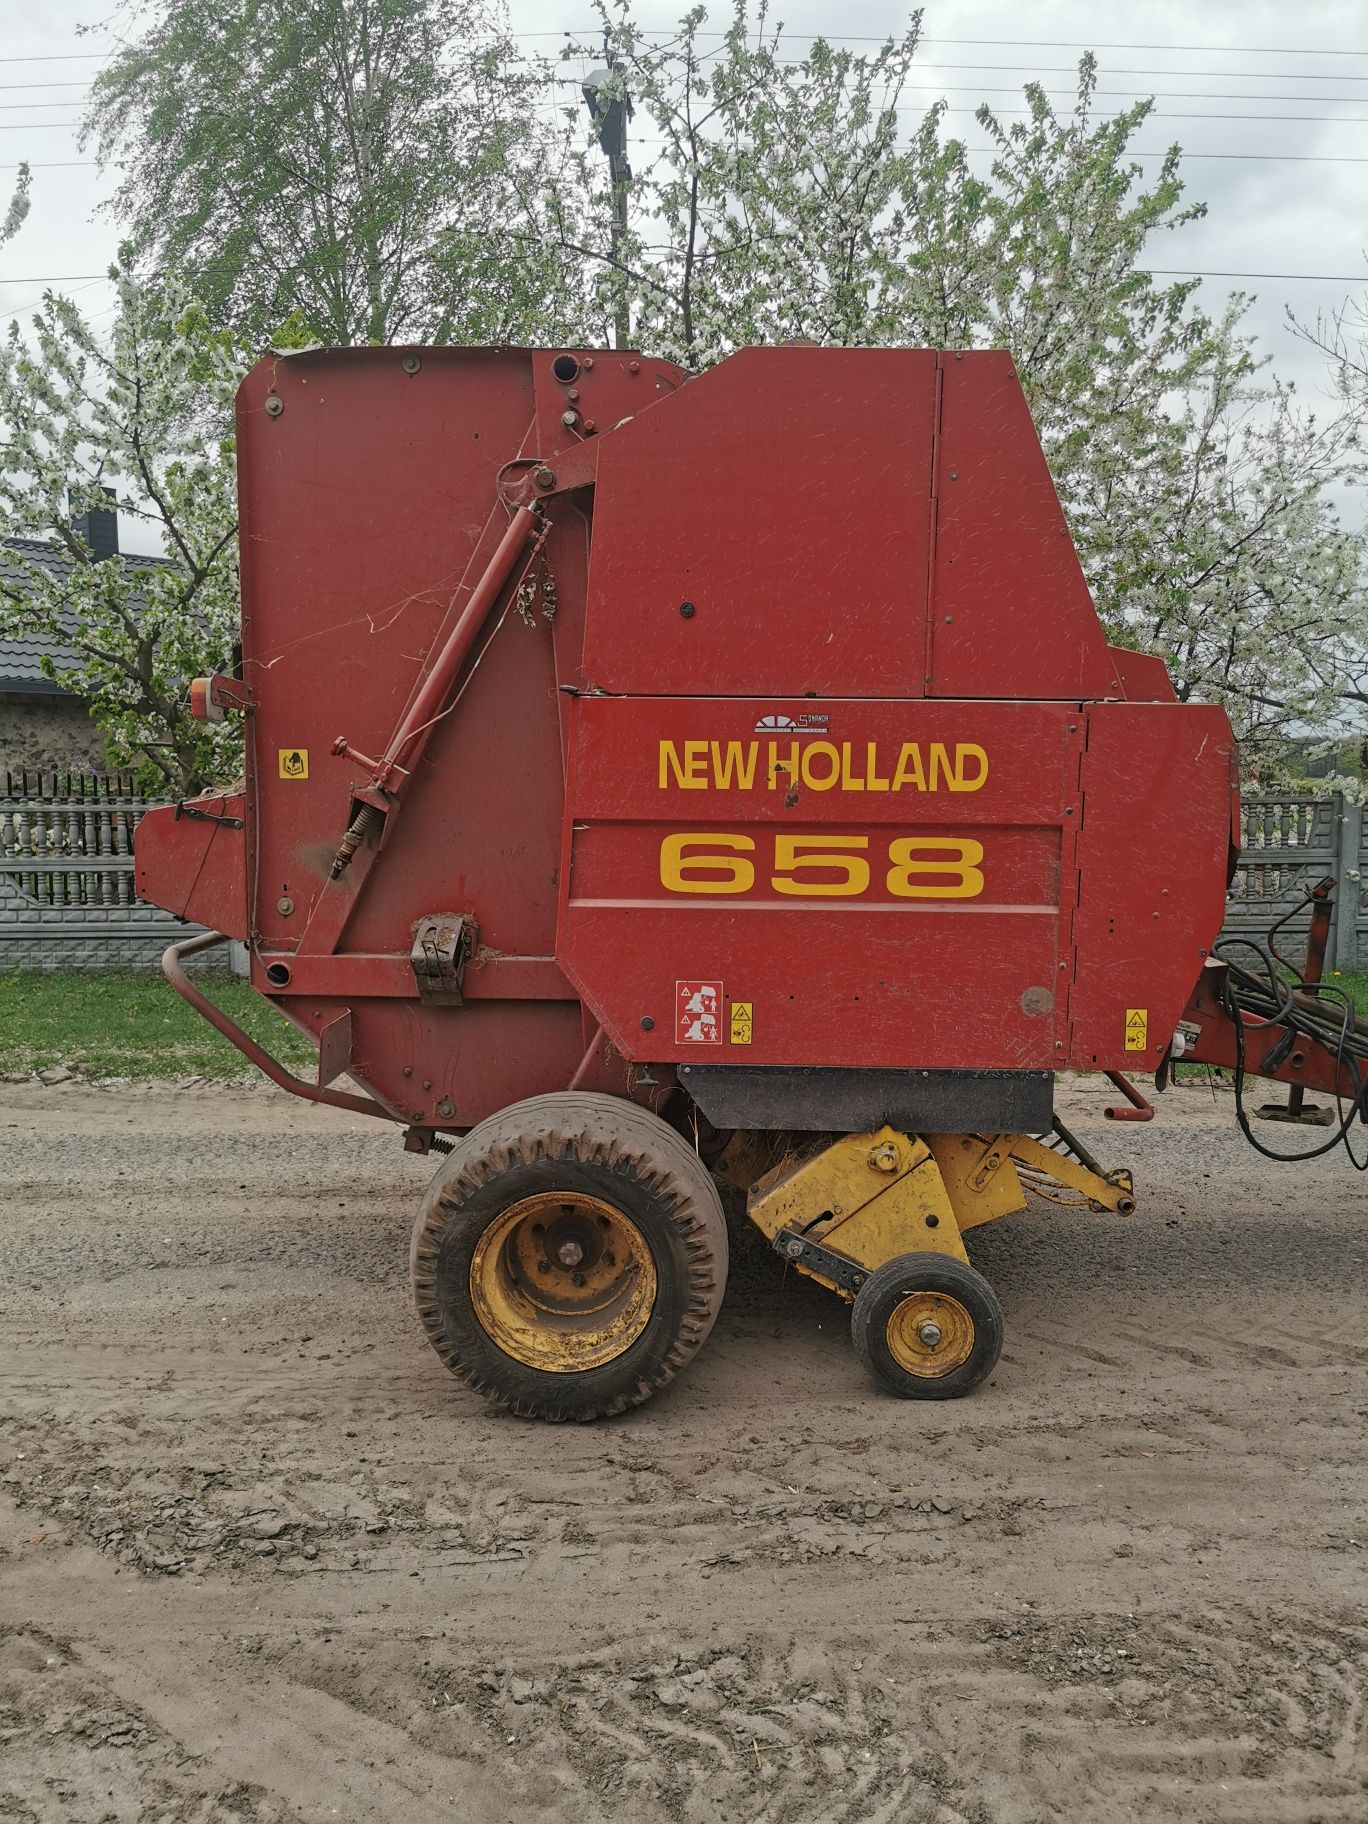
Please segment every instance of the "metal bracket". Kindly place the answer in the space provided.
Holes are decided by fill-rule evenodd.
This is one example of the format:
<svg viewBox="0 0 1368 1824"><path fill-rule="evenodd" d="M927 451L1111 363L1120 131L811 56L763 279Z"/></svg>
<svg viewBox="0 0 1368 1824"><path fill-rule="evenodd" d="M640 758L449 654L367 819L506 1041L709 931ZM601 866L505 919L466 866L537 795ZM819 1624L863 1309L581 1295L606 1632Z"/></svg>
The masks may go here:
<svg viewBox="0 0 1368 1824"><path fill-rule="evenodd" d="M476 952L478 941L478 926L473 914L443 914L422 918L415 927L411 952L411 961L420 1000L424 1005L459 1006L463 1004L462 985L465 968Z"/></svg>
<svg viewBox="0 0 1368 1824"><path fill-rule="evenodd" d="M174 808L173 822L183 819L207 822L238 830L243 829L243 819L205 811L184 802L178 802Z"/></svg>
<svg viewBox="0 0 1368 1824"><path fill-rule="evenodd" d="M771 1243L774 1250L792 1264L809 1269L853 1296L862 1287L869 1276L869 1271L848 1258L809 1240L789 1228L778 1232Z"/></svg>

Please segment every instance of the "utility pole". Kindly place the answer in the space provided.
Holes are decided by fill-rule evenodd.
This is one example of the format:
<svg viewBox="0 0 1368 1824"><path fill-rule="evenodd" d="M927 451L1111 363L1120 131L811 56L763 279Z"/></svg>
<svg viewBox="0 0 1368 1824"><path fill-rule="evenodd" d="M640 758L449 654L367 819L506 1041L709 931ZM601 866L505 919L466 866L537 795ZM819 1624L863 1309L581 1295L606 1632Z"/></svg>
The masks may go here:
<svg viewBox="0 0 1368 1824"><path fill-rule="evenodd" d="M610 251L614 266L614 345L620 349L631 346L631 332L628 279L622 263L628 228L628 196L631 180L627 149L627 127L633 111L619 64L612 63L589 72L582 83L582 93L596 131L600 147L608 159L612 199L610 230Z"/></svg>

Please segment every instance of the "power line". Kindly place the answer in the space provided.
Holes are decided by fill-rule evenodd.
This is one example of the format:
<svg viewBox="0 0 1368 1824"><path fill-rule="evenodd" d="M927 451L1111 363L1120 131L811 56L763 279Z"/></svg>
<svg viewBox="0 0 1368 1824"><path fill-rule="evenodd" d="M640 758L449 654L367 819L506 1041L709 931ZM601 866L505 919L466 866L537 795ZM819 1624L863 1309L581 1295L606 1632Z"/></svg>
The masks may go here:
<svg viewBox="0 0 1368 1824"><path fill-rule="evenodd" d="M1185 120L1222 120L1324 124L1368 124L1368 115L1350 116L1332 116L1305 114L1266 114L1247 110L1230 112L1202 111L1183 111L1165 108L1153 111L1147 118ZM42 104L0 104L0 112L69 106L69 102L56 101ZM906 92L941 93L934 85L908 85ZM997 114L1024 114L1025 110L1004 108L985 103ZM899 115L927 112L923 106L894 108ZM984 91L973 89L969 92L1017 95L1016 89L992 89ZM958 105L947 108L947 112L974 114L978 109ZM1341 98L1346 104L1363 106L1368 100L1367 96ZM1282 99L1277 97L1218 96L1211 99ZM1073 91L1058 90L1043 92L1058 97L1073 95ZM1316 97L1292 97L1287 99L1314 102ZM968 86L953 89L954 93L963 93ZM51 125L67 123L31 123L37 125ZM1178 100L1186 97L1174 96L1168 99ZM1106 115L1099 113L1098 119L1105 119Z"/></svg>
<svg viewBox="0 0 1368 1824"><path fill-rule="evenodd" d="M1337 283L1368 285L1368 265L1364 270L1354 274L1252 271L1220 269L1166 269L1147 267L1137 268L1154 276L1213 278L1237 278ZM97 274L38 275L0 279L0 285L69 283L85 281L96 282L109 279L108 271Z"/></svg>
<svg viewBox="0 0 1368 1824"><path fill-rule="evenodd" d="M1368 285L1368 270L1352 275L1232 271L1227 270L1163 269L1147 268L1151 276L1172 276L1179 277L1259 279Z"/></svg>
<svg viewBox="0 0 1368 1824"><path fill-rule="evenodd" d="M1368 157L1345 155L1314 155L1258 154L1239 152L1200 152L1179 148L1180 162L1191 160L1216 160L1246 162L1311 162L1348 165L1368 164ZM1128 159L1166 159L1170 155L1168 151L1129 150L1122 155ZM996 147L967 147L969 155L998 152ZM897 150L911 151L913 147L901 147Z"/></svg>
<svg viewBox="0 0 1368 1824"><path fill-rule="evenodd" d="M1098 88L1093 93L1100 97L1173 101L1202 100L1275 102L1292 102L1323 105L1364 106L1368 101L1368 95L1305 95L1225 90L1219 91L1174 91L1162 89L1124 89ZM977 83L941 84L909 84L902 85L903 92L935 93L1019 94L1023 85L984 85ZM0 109L15 111L21 108L70 106L84 99L84 94L38 104L0 103ZM55 87L81 87L78 83L66 84L0 84L0 93ZM1045 95L1057 97L1075 97L1077 89L1043 89ZM551 78L558 87L579 87L574 78ZM1238 116L1212 116L1192 116L1192 118L1284 118L1258 115ZM1296 116L1287 118L1336 119L1341 117Z"/></svg>
<svg viewBox="0 0 1368 1824"><path fill-rule="evenodd" d="M1211 161L1300 163L1305 162L1345 165L1368 164L1368 156L1263 154L1239 152L1202 152L1179 148L1180 160ZM79 121L37 123L0 123L0 131L28 131L78 128L84 124ZM1128 150L1124 156L1133 159L1166 159L1169 151ZM994 148L970 147L969 153L994 152ZM912 146L894 148L899 151L912 151Z"/></svg>
<svg viewBox="0 0 1368 1824"><path fill-rule="evenodd" d="M1368 115L1351 116L1330 116L1306 114L1267 114L1247 111L1233 112L1189 111L1156 109L1145 118L1152 120L1227 120L1261 122L1284 122L1318 124L1368 124ZM1030 118L1029 110L992 105L990 111L996 116L1017 116ZM946 113L978 115L979 108L957 105L947 107ZM921 114L931 111L924 106L894 108L896 114ZM1099 122L1118 117L1100 114L1094 117Z"/></svg>
<svg viewBox="0 0 1368 1824"><path fill-rule="evenodd" d="M93 51L88 53L46 54L27 56L14 56L0 57L0 64L9 64L33 62L104 59L110 55L110 51Z"/></svg>
<svg viewBox="0 0 1368 1824"><path fill-rule="evenodd" d="M1106 73L1113 76L1154 76L1168 78L1210 78L1230 80L1282 80L1335 82L1344 81L1368 81L1368 72L1357 74L1346 72L1325 75L1304 71L1276 71L1272 72L1204 70L1156 70L1142 67L1120 66L1109 68ZM1007 72L1026 71L1038 74L1077 74L1076 66L1040 66L1024 63L923 63L916 66L922 70L999 71ZM807 59L775 60L779 62L802 63Z"/></svg>
<svg viewBox="0 0 1368 1824"><path fill-rule="evenodd" d="M57 168L96 168L99 161L85 160L83 161L51 161L41 162L24 161L30 170L37 170ZM7 171L18 170L22 168L19 163L13 164L0 164L0 170Z"/></svg>
<svg viewBox="0 0 1368 1824"><path fill-rule="evenodd" d="M967 38L962 39L922 37L918 43L1016 48L1078 48L1096 50L1129 50L1207 54L1314 55L1368 57L1368 48L1361 50L1290 46L1276 47L1107 42L1082 40L1010 40ZM886 42L882 39L841 34L843 42ZM797 37L813 37L821 34L788 34Z"/></svg>
<svg viewBox="0 0 1368 1824"><path fill-rule="evenodd" d="M1083 39L1065 40L961 38L923 36L916 41L920 44L966 45L1017 48L1081 48L1095 50L1130 50L1208 54L1310 55L1368 57L1368 48L1360 49L1293 46L1271 47L1240 45L1106 42ZM821 39L829 42L882 44L890 41L892 34L871 35L791 32L785 29L784 37L812 40ZM545 30L508 33L514 39L593 36L599 28L591 27L575 31ZM644 32L640 36L673 38L677 31L662 28ZM727 33L715 30L697 33L699 37L725 38Z"/></svg>
<svg viewBox="0 0 1368 1824"><path fill-rule="evenodd" d="M1241 91L1176 91L1145 89L1123 89L1097 88L1094 95L1110 98L1151 99L1166 101L1203 100L1277 102L1300 102L1319 105L1365 105L1368 95L1345 95L1341 96L1252 93ZM906 84L905 90L926 93L963 93L1016 94L1021 92L1021 86L966 84ZM1077 89L1042 89L1045 95L1060 97L1075 97Z"/></svg>

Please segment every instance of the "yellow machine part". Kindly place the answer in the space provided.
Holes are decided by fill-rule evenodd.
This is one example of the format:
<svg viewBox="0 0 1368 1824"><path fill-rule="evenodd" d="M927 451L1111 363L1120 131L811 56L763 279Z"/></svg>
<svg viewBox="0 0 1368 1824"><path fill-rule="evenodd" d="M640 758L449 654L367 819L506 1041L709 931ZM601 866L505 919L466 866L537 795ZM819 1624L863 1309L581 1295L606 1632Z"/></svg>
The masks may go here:
<svg viewBox="0 0 1368 1824"><path fill-rule="evenodd" d="M1030 1187L1046 1197L1129 1214L1135 1205L1129 1173L1102 1174L1040 1141L1021 1135L959 1135L909 1136L886 1126L876 1132L843 1136L813 1156L785 1159L750 1186L747 1212L770 1241L789 1232L870 1272L905 1253L931 1251L967 1261L962 1232L1027 1207L1023 1172ZM799 1270L849 1297L849 1290L810 1265L794 1261Z"/></svg>

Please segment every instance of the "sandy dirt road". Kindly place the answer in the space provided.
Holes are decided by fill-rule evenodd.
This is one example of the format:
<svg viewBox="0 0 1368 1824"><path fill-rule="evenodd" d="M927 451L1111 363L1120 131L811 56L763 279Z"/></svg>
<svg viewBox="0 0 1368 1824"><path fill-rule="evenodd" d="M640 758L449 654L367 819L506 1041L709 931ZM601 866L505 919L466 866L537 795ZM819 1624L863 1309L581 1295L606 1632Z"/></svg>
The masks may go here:
<svg viewBox="0 0 1368 1824"><path fill-rule="evenodd" d="M1368 1467L1368 1183L1335 1158L1302 1170L1266 1166L1243 1146L1226 1098L1186 1088L1151 1129L1110 1128L1091 1088L1067 1092L1078 1127L1113 1163L1132 1162L1143 1201L1130 1220L1036 1208L970 1240L1007 1311L1007 1348L992 1385L959 1404L903 1404L879 1395L853 1360L842 1308L738 1233L732 1285L714 1337L675 1388L636 1414L599 1427L546 1428L496 1416L442 1372L409 1314L406 1239L429 1163L406 1156L386 1128L265 1093L177 1093L0 1087L0 1820L100 1821L448 1821L1032 1824L1052 1819L1357 1824L1368 1818Z"/></svg>

